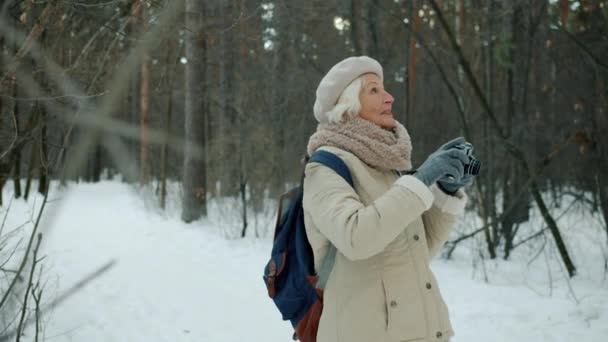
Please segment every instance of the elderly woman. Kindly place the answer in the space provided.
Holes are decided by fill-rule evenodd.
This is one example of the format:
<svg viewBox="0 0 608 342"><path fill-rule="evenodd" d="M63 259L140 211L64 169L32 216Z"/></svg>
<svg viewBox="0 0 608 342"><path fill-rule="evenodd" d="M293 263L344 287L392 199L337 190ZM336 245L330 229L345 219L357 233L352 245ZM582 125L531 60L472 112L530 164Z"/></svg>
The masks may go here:
<svg viewBox="0 0 608 342"><path fill-rule="evenodd" d="M394 99L383 87L383 70L378 62L366 56L348 58L335 65L322 80L317 90L314 114L319 123L318 130L309 138L308 155L319 149L334 153L345 162L353 178L354 188L329 168L317 163L309 163L305 170L303 207L307 233L314 255L316 271L320 272L327 254L335 258L324 289L324 308L320 319L317 337L317 342L360 342L447 341L453 334L448 312L429 264L446 240L451 228L463 211L467 198L462 188L471 181L470 176L464 176L464 166L468 161L467 155L457 146L466 142L461 137L441 146L414 172L410 160L412 148L410 137L404 126L396 121L391 109Z"/></svg>

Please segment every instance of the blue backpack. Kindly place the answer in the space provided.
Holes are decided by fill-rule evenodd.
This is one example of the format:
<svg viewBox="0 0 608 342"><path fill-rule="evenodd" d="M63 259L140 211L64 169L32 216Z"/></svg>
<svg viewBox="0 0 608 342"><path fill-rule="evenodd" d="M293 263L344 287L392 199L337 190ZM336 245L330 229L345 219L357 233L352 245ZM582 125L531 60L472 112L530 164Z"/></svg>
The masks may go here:
<svg viewBox="0 0 608 342"><path fill-rule="evenodd" d="M323 262L319 274L315 274L313 253L306 235L302 202L303 196L303 181L301 186L292 189L281 196L275 229L273 246L270 259L265 267L263 278L270 296L281 313L283 320L289 320L295 331L292 339L304 342L315 342L320 317L323 305L323 289L334 264L336 252L335 246L331 245ZM312 154L308 162L316 162L331 168L353 186L352 177L345 163L337 156L329 152L320 150Z"/></svg>

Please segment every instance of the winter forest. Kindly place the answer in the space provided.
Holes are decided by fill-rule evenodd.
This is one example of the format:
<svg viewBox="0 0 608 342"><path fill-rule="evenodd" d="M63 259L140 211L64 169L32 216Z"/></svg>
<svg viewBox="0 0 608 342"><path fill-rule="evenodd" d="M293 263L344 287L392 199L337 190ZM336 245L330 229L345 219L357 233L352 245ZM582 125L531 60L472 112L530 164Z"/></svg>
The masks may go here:
<svg viewBox="0 0 608 342"><path fill-rule="evenodd" d="M476 158L482 162L482 171L466 189L469 199L466 211L433 264L456 334L451 341L606 341L608 323L608 0L149 0L1 0L0 15L0 341L289 341L293 332L269 299L261 276L271 250L279 196L301 182L308 139L318 126L312 111L320 78L337 62L349 56L367 55L379 61L384 70L384 86L394 97L393 112L412 137L414 167L445 142L461 135L474 145Z"/></svg>

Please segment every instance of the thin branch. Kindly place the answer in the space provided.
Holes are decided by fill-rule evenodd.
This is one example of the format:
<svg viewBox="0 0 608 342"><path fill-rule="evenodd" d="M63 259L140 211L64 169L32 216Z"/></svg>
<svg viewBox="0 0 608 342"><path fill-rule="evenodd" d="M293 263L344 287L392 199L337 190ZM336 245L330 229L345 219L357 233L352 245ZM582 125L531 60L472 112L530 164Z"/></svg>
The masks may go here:
<svg viewBox="0 0 608 342"><path fill-rule="evenodd" d="M446 20L441 9L435 0L428 0L433 8L442 27L446 33L453 49L456 53L459 59L459 63L462 67L470 82L476 95L479 99L483 108L489 117L492 124L504 141L507 140L506 136L493 110L490 106L489 103L472 72L471 68L462 50Z"/></svg>
<svg viewBox="0 0 608 342"><path fill-rule="evenodd" d="M566 29L560 24L553 23L551 26L552 29L558 28L557 29L562 32L575 43L578 47L582 49L584 53L594 61L597 65L601 67L606 71L608 71L608 64L602 61L602 59L598 57L592 52L590 48L581 41L573 34Z"/></svg>
<svg viewBox="0 0 608 342"><path fill-rule="evenodd" d="M2 268L11 260L13 256L16 252L18 250L19 246L23 240L23 238L21 238L15 245L13 249L4 262L0 266L0 268ZM17 274L17 272L13 272L16 274Z"/></svg>
<svg viewBox="0 0 608 342"><path fill-rule="evenodd" d="M27 256L30 252L33 244L34 237L35 237L40 224L41 219L47 202L46 201L50 192L51 191L47 191L44 196L44 200L39 211L34 227L29 239L28 244L25 250L24 258L23 258L19 267L16 274L10 284L0 301L0 310L6 302L10 293L12 292L16 284L16 283L24 269L27 262Z"/></svg>
<svg viewBox="0 0 608 342"><path fill-rule="evenodd" d="M70 5L75 6L85 7L88 8L101 7L118 4L124 2L124 0L112 0L102 3L97 3L93 4L75 1L68 1L64 0L64 2Z"/></svg>
<svg viewBox="0 0 608 342"><path fill-rule="evenodd" d="M538 233L542 233L540 235L544 237L543 243L537 252L527 263L527 264L529 267L544 250L546 246L547 242L546 236L543 235L542 232L547 229L543 229Z"/></svg>
<svg viewBox="0 0 608 342"><path fill-rule="evenodd" d="M14 137L12 141L7 148L0 156L0 160L4 159L8 153L10 153L13 149L16 144L19 137L19 129L16 117L14 112L13 111L12 116L15 129L15 133Z"/></svg>
<svg viewBox="0 0 608 342"><path fill-rule="evenodd" d="M524 239L513 245L512 250L521 245L532 239L533 239L543 234L549 227L544 227L543 229L527 238ZM557 221L572 209L572 207L579 201L583 201L580 199L576 200L578 201L574 201L556 218L556 222Z"/></svg>
<svg viewBox="0 0 608 342"><path fill-rule="evenodd" d="M545 231L548 230L548 227L546 227L528 237L523 239L517 243L512 246L511 250L513 250L517 247L531 240L544 234Z"/></svg>
<svg viewBox="0 0 608 342"><path fill-rule="evenodd" d="M35 97L15 97L8 95L0 95L2 97L17 101L52 101L67 98L71 98L79 100L85 100L89 99L103 96L107 94L107 91L99 93L90 95L81 95L69 94L53 96Z"/></svg>
<svg viewBox="0 0 608 342"><path fill-rule="evenodd" d="M107 272L113 267L115 266L116 262L115 260L111 260L83 278L78 282L68 289L64 291L61 295L56 298L49 304L44 307L39 313L41 318L45 312L52 310L61 305L64 301L68 299L81 290L87 285L94 280L98 278ZM10 332L0 336L0 342L6 341L12 338L18 330L14 330ZM26 327L33 323L33 319L29 318L25 320L24 325Z"/></svg>
<svg viewBox="0 0 608 342"><path fill-rule="evenodd" d="M502 222L506 216L510 214L518 204L518 200L523 194L529 190L529 186L534 182L536 178L540 176L544 170L557 155L561 150L565 148L574 137L574 135L557 145L557 146L543 158L536 170L532 173L528 179L521 187L514 197L507 209L503 211L499 217L494 221L492 221L484 225L470 233L448 242L446 243L451 245L450 249L447 254L447 258L450 258L457 244L462 241L470 238L474 236L495 224Z"/></svg>
<svg viewBox="0 0 608 342"><path fill-rule="evenodd" d="M0 80L1 85L6 79L14 75L22 60L30 51L35 43L45 30L47 25L55 16L59 9L59 2L52 1L48 3L42 12L36 23L30 32L25 41L20 48L9 65L5 74Z"/></svg>
<svg viewBox="0 0 608 342"><path fill-rule="evenodd" d="M16 342L19 342L23 332L26 314L27 312L27 304L33 284L33 278L37 264L37 255L40 245L42 238L42 234L38 233L37 236L38 238L36 246L33 252L32 263L29 278L25 292L22 307L21 315L17 330ZM27 260L27 254L25 258Z"/></svg>
<svg viewBox="0 0 608 342"><path fill-rule="evenodd" d="M492 125L504 142L508 152L519 162L529 179L529 189L540 211L543 218L549 227L559 250L563 261L568 270L569 275L572 277L576 274L576 268L571 259L560 232L558 226L546 207L539 190L537 183L533 180L537 177L530 168L524 152L513 142L509 141L508 137L504 132L477 81L472 72L469 64L462 50L448 24L441 9L438 5L436 0L429 0L439 19L441 26L448 36L453 49L458 56L459 62L463 69L467 78L490 120ZM541 163L540 168L544 168L545 165ZM547 164L550 159L546 160Z"/></svg>
<svg viewBox="0 0 608 342"><path fill-rule="evenodd" d="M32 297L34 298L35 304L35 337L34 341L37 342L39 341L40 324L41 316L40 303L43 291L43 289L39 289L40 285L39 281L38 281L32 292ZM38 291L38 294L36 294L36 291Z"/></svg>
<svg viewBox="0 0 608 342"><path fill-rule="evenodd" d="M18 272L15 270L7 269L0 267L0 271L1 271L5 273L11 273L15 274Z"/></svg>
<svg viewBox="0 0 608 342"><path fill-rule="evenodd" d="M9 200L9 204L8 205L3 219L2 224L0 227L0 237L1 237L5 226L8 215L9 214L12 203L14 196L11 196ZM1 188L0 191L2 191Z"/></svg>

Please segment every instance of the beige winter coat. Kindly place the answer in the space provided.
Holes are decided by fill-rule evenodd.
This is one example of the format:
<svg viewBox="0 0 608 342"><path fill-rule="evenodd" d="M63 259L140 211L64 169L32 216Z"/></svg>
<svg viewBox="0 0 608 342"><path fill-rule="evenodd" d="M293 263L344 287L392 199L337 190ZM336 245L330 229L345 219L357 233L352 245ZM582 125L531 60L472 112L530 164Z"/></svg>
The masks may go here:
<svg viewBox="0 0 608 342"><path fill-rule="evenodd" d="M354 189L332 170L317 163L306 165L303 203L307 233L315 256L315 267L319 269L330 241L337 247L338 253L324 293L324 306L317 337L317 342L387 342L410 341L447 341L453 334L447 309L429 265L431 257L437 253L445 242L452 226L463 211L467 198L462 189L454 196L447 195L434 186L429 188L413 176L400 176L390 171L383 172L368 166L353 154L334 147L322 147L321 149L334 153L346 163L353 177Z"/></svg>

